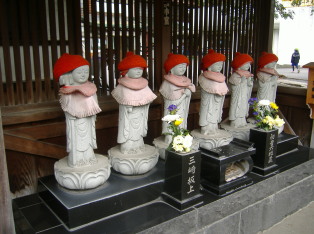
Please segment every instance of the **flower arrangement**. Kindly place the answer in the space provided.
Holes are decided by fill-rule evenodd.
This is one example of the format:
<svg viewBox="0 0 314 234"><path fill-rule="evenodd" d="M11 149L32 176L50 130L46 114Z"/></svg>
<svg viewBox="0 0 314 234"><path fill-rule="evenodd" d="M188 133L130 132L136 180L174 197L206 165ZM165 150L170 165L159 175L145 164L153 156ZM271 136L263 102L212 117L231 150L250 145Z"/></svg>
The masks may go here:
<svg viewBox="0 0 314 234"><path fill-rule="evenodd" d="M168 148L169 150L173 150L177 152L190 152L191 150L192 143L193 139L194 138L190 135L188 130L180 127L180 125L183 121L183 117L182 119L177 113L178 110L176 105L170 105L167 109L169 110L170 114L163 117L162 121L168 122L168 126L169 132L165 133L162 134L166 135L170 135L172 136L172 140Z"/></svg>
<svg viewBox="0 0 314 234"><path fill-rule="evenodd" d="M283 119L279 118L278 111L279 107L273 102L268 101L270 100L262 100L258 101L257 98L250 98L249 100L249 104L250 106L253 110L253 114L256 120L256 126L266 131L271 130L275 128L280 128L285 123Z"/></svg>

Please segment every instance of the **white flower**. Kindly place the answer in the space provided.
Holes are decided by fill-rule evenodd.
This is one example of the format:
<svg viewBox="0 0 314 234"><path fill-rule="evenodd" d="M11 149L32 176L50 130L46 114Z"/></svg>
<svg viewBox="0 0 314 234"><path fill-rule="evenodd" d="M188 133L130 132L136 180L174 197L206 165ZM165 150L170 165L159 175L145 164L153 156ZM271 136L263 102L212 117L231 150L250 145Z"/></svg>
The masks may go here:
<svg viewBox="0 0 314 234"><path fill-rule="evenodd" d="M173 142L173 144L177 144L175 145L179 144L183 144L184 140L183 136L181 135L177 135L179 136L174 137Z"/></svg>
<svg viewBox="0 0 314 234"><path fill-rule="evenodd" d="M174 150L178 152L182 152L184 150L183 145L179 144L174 144L173 142L173 146L172 144Z"/></svg>
<svg viewBox="0 0 314 234"><path fill-rule="evenodd" d="M182 143L184 148L190 148L192 145L193 137L192 136L188 134L188 135L185 136L183 142L184 143Z"/></svg>
<svg viewBox="0 0 314 234"><path fill-rule="evenodd" d="M191 148L185 148L185 152L190 152L191 150Z"/></svg>
<svg viewBox="0 0 314 234"><path fill-rule="evenodd" d="M283 119L279 118L279 116L277 115L274 121L275 126L280 127L285 123Z"/></svg>
<svg viewBox="0 0 314 234"><path fill-rule="evenodd" d="M169 123L176 120L180 118L180 115L176 114L174 115L167 115L162 118L162 121L168 122Z"/></svg>
<svg viewBox="0 0 314 234"><path fill-rule="evenodd" d="M263 106L269 106L270 105L270 101L268 100L260 100L258 103L258 105Z"/></svg>

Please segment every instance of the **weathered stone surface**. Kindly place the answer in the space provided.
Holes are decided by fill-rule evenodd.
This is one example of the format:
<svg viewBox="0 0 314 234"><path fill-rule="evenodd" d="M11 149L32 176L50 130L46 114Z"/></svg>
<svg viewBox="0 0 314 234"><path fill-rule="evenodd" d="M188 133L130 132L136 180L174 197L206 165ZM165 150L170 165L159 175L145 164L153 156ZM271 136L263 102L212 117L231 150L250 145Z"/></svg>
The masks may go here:
<svg viewBox="0 0 314 234"><path fill-rule="evenodd" d="M202 228L219 220L225 217L241 210L248 206L249 206L271 195L277 191L277 181L275 177L270 177L270 178L246 188L228 196L222 198L214 202L200 208L199 209L199 215L198 224L200 228Z"/></svg>
<svg viewBox="0 0 314 234"><path fill-rule="evenodd" d="M314 200L314 176L309 176L303 180L283 189L272 195L248 207L241 211L241 216L240 233L246 234L253 233L255 234L256 232L267 229L275 224L279 222L287 216L305 206L310 202Z"/></svg>
<svg viewBox="0 0 314 234"><path fill-rule="evenodd" d="M157 233L164 234L171 234L176 233L180 234L180 233L184 234L191 233L195 233L197 230L196 226L197 214L197 210L193 210L189 212L176 218L160 224L158 225L140 232L140 234L152 234L150 233L159 234Z"/></svg>
<svg viewBox="0 0 314 234"><path fill-rule="evenodd" d="M231 234L238 233L240 221L240 213L236 213L218 221L207 227L202 230L204 234L219 234L217 233L226 234Z"/></svg>
<svg viewBox="0 0 314 234"><path fill-rule="evenodd" d="M309 176L310 175L314 174L314 160L311 160L309 161L283 172L276 175L278 183L278 190L279 190L295 183Z"/></svg>
<svg viewBox="0 0 314 234"><path fill-rule="evenodd" d="M240 228L239 233L244 234L255 234L257 231L265 229L264 227L269 225L269 223L273 223L272 220L273 215L274 211L274 196L270 196L241 211L241 215Z"/></svg>
<svg viewBox="0 0 314 234"><path fill-rule="evenodd" d="M301 181L296 183L291 186L284 189L275 194L274 203L276 208L274 215L274 224L280 221L288 215L296 211L305 206L309 203L314 200L314 175L306 178Z"/></svg>

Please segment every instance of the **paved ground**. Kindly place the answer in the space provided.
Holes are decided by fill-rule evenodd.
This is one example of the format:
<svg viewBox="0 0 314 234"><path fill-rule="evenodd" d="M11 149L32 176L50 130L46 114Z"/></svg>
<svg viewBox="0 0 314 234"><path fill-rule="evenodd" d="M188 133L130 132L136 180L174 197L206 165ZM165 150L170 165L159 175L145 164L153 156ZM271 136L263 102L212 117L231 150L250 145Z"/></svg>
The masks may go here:
<svg viewBox="0 0 314 234"><path fill-rule="evenodd" d="M311 202L309 205L303 208L291 215L287 217L267 230L261 231L263 232L258 232L258 234L314 234L314 202Z"/></svg>
<svg viewBox="0 0 314 234"><path fill-rule="evenodd" d="M302 87L307 88L308 74L308 68L301 68L299 73L296 71L292 72L292 68L278 68L276 69L279 74L282 75L278 81L279 84L285 85L298 87Z"/></svg>

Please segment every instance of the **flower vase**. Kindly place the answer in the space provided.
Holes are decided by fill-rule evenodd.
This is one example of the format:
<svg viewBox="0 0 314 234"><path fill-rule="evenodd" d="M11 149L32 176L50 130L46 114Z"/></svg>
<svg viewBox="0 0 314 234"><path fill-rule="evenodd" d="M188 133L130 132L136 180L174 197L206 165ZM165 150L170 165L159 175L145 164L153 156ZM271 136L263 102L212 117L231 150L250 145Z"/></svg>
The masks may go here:
<svg viewBox="0 0 314 234"><path fill-rule="evenodd" d="M278 129L275 129L266 131L262 129L258 128L250 129L250 141L254 143L254 147L256 148L256 153L252 155L254 165L252 171L257 174L264 176L268 176L273 174L277 172L278 166L276 163L277 145L278 133Z"/></svg>
<svg viewBox="0 0 314 234"><path fill-rule="evenodd" d="M174 151L166 150L165 175L165 182L163 196L166 202L181 210L184 210L194 205L198 204L202 202L202 197L200 193L200 183L201 161L201 152L193 150L187 153L179 153Z"/></svg>

